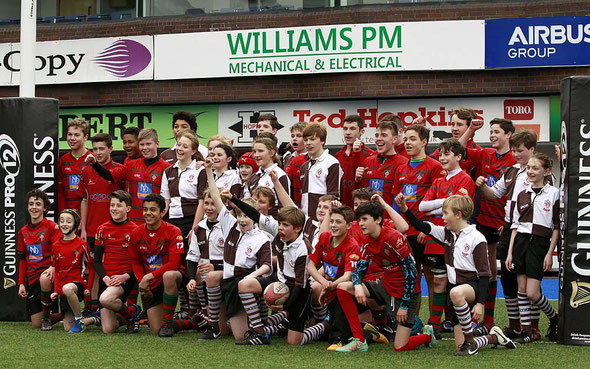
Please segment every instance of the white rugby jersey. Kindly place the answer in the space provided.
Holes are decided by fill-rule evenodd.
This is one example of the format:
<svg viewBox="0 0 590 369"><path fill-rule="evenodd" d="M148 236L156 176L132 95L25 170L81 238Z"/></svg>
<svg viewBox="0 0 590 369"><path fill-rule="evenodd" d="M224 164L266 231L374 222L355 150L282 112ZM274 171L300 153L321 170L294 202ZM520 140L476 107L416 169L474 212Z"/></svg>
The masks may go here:
<svg viewBox="0 0 590 369"><path fill-rule="evenodd" d="M160 194L166 199L170 201L168 214L171 219L195 215L198 204L198 200L203 197L203 192L207 187L207 182L206 173L203 167L196 169L196 161L194 160L183 170L180 169L178 162L164 171L162 177L162 181Z"/></svg>
<svg viewBox="0 0 590 369"><path fill-rule="evenodd" d="M237 170L233 169L228 169L222 173L218 176L216 170L213 170L214 179L217 186L223 188L230 190L233 195L238 195L241 191L242 183L241 178Z"/></svg>
<svg viewBox="0 0 590 369"><path fill-rule="evenodd" d="M273 243L273 252L277 257L277 274L278 280L284 283L290 288L298 287L305 288L309 286L309 277L307 269L307 265L309 261L309 255L311 252L311 245L304 237L302 231L296 239L289 244L284 242L277 236Z"/></svg>
<svg viewBox="0 0 590 369"><path fill-rule="evenodd" d="M321 196L328 194L333 195L340 199L340 185L343 174L343 171L338 160L329 154L328 150L326 150L316 159L311 159L305 162L300 169L300 174L302 194L301 207L305 214L316 220L316 210Z"/></svg>
<svg viewBox="0 0 590 369"><path fill-rule="evenodd" d="M559 229L559 189L549 184L547 184L536 194L530 185L518 194L514 214L514 223L517 227L517 231L521 233L531 234L537 236L546 237L550 238L554 229Z"/></svg>
<svg viewBox="0 0 590 369"><path fill-rule="evenodd" d="M488 257L488 252L487 243L485 237L477 230L475 225L469 225L460 231L458 235L444 226L438 226L426 221L431 227L430 235L440 242L444 247L445 254L444 254L448 277L449 282L456 285L462 284L474 279L487 278L491 275Z"/></svg>
<svg viewBox="0 0 590 369"><path fill-rule="evenodd" d="M218 215L218 220L225 239L224 248L224 253L223 278L226 279L251 273L263 265L267 265L272 269L272 254L270 242L266 234L256 227L250 231L246 232L241 232L236 218L224 207Z"/></svg>
<svg viewBox="0 0 590 369"><path fill-rule="evenodd" d="M186 259L197 263L200 261L209 262L214 265L215 270L223 270L223 253L225 240L219 221L210 229L207 227L207 219L205 218L198 223L198 227L194 231L186 258Z"/></svg>
<svg viewBox="0 0 590 369"><path fill-rule="evenodd" d="M290 181L287 175L278 165L275 163L266 169L259 168L259 170L255 173L249 177L244 187L244 191L243 198L251 197L251 193L255 188L259 186L263 186L267 187L271 189L275 192L275 207L280 204L278 197L269 173L274 170L278 177L279 181L287 193L290 194Z"/></svg>
<svg viewBox="0 0 590 369"><path fill-rule="evenodd" d="M319 226L318 222L311 219L310 217L306 216L304 225L302 231L303 237L311 244L312 248L312 253L314 249L315 251L315 246L319 240ZM278 228L279 222L274 217L261 214L260 213L259 224L260 229L266 232L271 235L273 239L277 236L278 232Z"/></svg>

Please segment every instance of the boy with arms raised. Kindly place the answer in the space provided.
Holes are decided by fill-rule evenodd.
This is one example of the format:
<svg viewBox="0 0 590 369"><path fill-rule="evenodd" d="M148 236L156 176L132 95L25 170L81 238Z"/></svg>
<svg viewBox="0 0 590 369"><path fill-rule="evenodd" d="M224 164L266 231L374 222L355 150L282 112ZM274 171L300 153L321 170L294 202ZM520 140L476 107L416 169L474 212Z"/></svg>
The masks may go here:
<svg viewBox="0 0 590 369"><path fill-rule="evenodd" d="M446 266L448 273L450 297L452 304L452 321L454 325L456 351L455 356L467 356L476 355L481 347L491 344L499 344L510 349L516 349L515 344L502 333L501 329L495 326L490 330L490 334L475 338L472 326L472 314L474 320L479 319L483 312L483 306L488 294L488 288L490 271L487 253L487 244L484 236L478 231L474 225L468 225L468 220L473 210L473 201L467 196L453 195L443 201L443 220L447 226L437 226L432 223L419 220L408 208L403 194L399 194L396 198L396 203L402 212L414 227L420 231L430 235L444 245Z"/></svg>
<svg viewBox="0 0 590 369"><path fill-rule="evenodd" d="M326 127L318 123L309 123L303 131L303 136L309 159L301 168L300 172L302 196L301 206L305 214L316 220L316 211L319 202L319 198L323 195L332 195L338 198L340 191L340 181L342 177L342 170L337 159L332 156L324 148L327 136L327 132Z"/></svg>
<svg viewBox="0 0 590 369"><path fill-rule="evenodd" d="M434 339L432 328L427 329L428 334L421 334L414 336L410 336L414 323L420 288L414 261L405 237L399 232L392 228L382 227L383 217L383 208L380 203L372 201L360 205L354 213L365 236L365 242L361 247L361 254L352 275L352 282L341 283L338 287L337 294L350 326L353 336L348 344L334 351L340 352L367 351L369 346L365 340L359 319L355 300L364 305L370 299L380 306L384 306L391 318L397 320L398 326L394 342L395 351L403 351L412 350L421 345L431 343ZM378 264L384 271L383 280L362 282L370 261Z"/></svg>
<svg viewBox="0 0 590 369"><path fill-rule="evenodd" d="M53 324L62 319L61 315L50 316L50 309L51 301L50 297L55 268L52 262L52 243L59 239L62 235L57 224L44 217L51 204L48 196L43 190L33 189L26 194L26 204L30 219L28 223L19 230L18 235L17 254L19 261L19 296L26 299L27 315L31 318L32 328L41 328L41 330L50 330Z"/></svg>
<svg viewBox="0 0 590 369"><path fill-rule="evenodd" d="M114 333L119 326L128 323L128 333L135 333L135 320L141 311L139 305L134 304L126 305L127 298L132 290L136 288L137 281L133 272L132 264L128 251L131 234L137 226L127 218L131 208L131 197L126 191L118 190L110 193L110 220L99 226L96 233L94 257L94 267L98 280L98 295L102 308L100 312L102 329L104 333Z"/></svg>
<svg viewBox="0 0 590 369"><path fill-rule="evenodd" d="M99 175L106 180L118 183L126 181L127 191L132 197L132 209L129 215L130 220L137 224L141 224L145 222L143 215L143 199L150 194L159 194L162 182L163 171L171 165L157 155L157 150L159 145L158 134L153 128L140 130L139 137L139 142L142 159L128 161L124 166L111 169L103 167L101 164L96 162L96 158L92 155L88 155L86 159L86 163L90 164Z"/></svg>
<svg viewBox="0 0 590 369"><path fill-rule="evenodd" d="M490 134L489 138L492 144L492 148L485 148L481 150L467 149L467 159L470 165L480 168L480 175L486 178L488 186L492 186L501 178L505 171L516 163L509 146L509 141L515 130L511 120L495 118L490 121ZM482 324L476 329L476 334L486 334L494 324L494 313L497 284L496 275L497 270L496 259L496 247L500 238L499 230L504 224L506 196L492 201L482 198L480 205L480 210L477 216L477 221L478 230L485 236L488 243L488 247L491 272L491 281ZM483 126L483 121L473 121L466 132L459 141L465 145L470 137Z"/></svg>
<svg viewBox="0 0 590 369"><path fill-rule="evenodd" d="M86 165L85 161L90 152L84 147L89 135L89 123L83 119L76 118L69 122L67 126L67 141L71 151L63 155L58 162L58 172L57 176L58 182L58 205L57 209L58 213L67 208L74 209L79 212L81 204L82 198L80 189L79 189L82 171Z"/></svg>
<svg viewBox="0 0 590 369"><path fill-rule="evenodd" d="M340 197L342 203L352 208L353 204L352 192L360 186L355 180L356 169L361 166L366 158L377 153L365 145L362 139L364 132L364 120L358 115L350 115L345 117L342 128L345 146L333 156L338 160L343 171L340 190Z"/></svg>
<svg viewBox="0 0 590 369"><path fill-rule="evenodd" d="M164 199L161 195L152 193L143 198L143 214L146 224L139 225L131 232L128 250L135 278L139 281L139 289L146 299L144 306L147 313L150 329L153 334L157 334L161 337L171 337L174 332L172 324L177 302L179 286L187 284L182 282L186 278L184 266L184 247L182 234L179 228L162 220L165 213L166 204Z"/></svg>

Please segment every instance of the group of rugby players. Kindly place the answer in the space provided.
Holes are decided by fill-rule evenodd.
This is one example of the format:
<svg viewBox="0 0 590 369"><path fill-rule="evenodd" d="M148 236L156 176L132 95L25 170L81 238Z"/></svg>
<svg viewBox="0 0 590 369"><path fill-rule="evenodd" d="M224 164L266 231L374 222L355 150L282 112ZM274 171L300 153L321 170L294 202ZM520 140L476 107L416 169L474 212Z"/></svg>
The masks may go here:
<svg viewBox="0 0 590 369"><path fill-rule="evenodd" d="M67 142L72 150L58 160L58 224L44 217L51 205L47 194L35 188L25 196L30 220L19 232L18 251L20 260L19 295L25 299L33 327L48 330L61 320L65 330L76 334L95 324L108 334L125 325L128 333L137 333L141 322L162 338L183 330L203 330L198 339L213 340L232 333L238 345L269 345L272 336L286 336L289 344L298 345L320 340L329 342L328 350L340 352L367 351L369 342L394 344L395 351L413 350L422 345L432 346L445 330L454 331L456 355L473 355L489 343L515 349L515 343L529 343L542 338L538 328L541 309L551 321L547 337L555 339L557 315L539 287L544 273L552 268L552 256L559 237L557 226L558 190L552 186L551 158L536 152L537 136L532 130L516 130L510 120L496 118L489 122L491 148L483 148L473 141L474 133L485 124L471 109L462 108L453 111L451 122L452 137L441 142L434 152L426 154L430 133L421 117L404 127L399 116L387 115L377 124L374 139L376 152L363 143L364 121L359 115L347 116L342 124L344 146L332 156L326 148L327 129L317 122L300 122L290 126L291 142L280 144L275 136L280 126L273 115L260 115L251 152L238 156L228 138L218 135L210 138L206 147L198 143L196 115L179 110L172 119L175 146L158 154L158 133L153 129L126 128L122 137L126 156L113 161L112 137L101 132L91 138L92 151L84 147L89 136L89 122L76 118L67 125ZM497 283L497 259L501 261L501 277L510 325L502 330L494 324ZM281 306L268 303L263 297L266 287L279 280L289 287L289 297ZM422 276L427 280L429 320L424 326L418 317L422 302L420 288Z"/></svg>

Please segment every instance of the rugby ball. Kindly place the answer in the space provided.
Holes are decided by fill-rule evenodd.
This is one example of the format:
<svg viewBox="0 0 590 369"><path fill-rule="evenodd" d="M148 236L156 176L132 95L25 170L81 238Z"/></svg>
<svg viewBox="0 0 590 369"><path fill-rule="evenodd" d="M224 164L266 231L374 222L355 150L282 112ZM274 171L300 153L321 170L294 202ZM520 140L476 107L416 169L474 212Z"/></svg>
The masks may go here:
<svg viewBox="0 0 590 369"><path fill-rule="evenodd" d="M282 305L288 300L290 292L288 286L281 282L274 282L268 285L264 291L264 298L267 304L272 306L273 305Z"/></svg>

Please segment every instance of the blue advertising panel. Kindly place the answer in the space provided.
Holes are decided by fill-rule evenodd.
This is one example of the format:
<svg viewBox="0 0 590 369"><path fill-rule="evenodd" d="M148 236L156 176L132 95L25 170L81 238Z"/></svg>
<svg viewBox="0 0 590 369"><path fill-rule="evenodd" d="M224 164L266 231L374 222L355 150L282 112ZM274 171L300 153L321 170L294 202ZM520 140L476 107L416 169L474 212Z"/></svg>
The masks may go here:
<svg viewBox="0 0 590 369"><path fill-rule="evenodd" d="M567 66L590 65L590 16L577 16L571 17L516 18L498 19L486 19L485 34L485 68L540 67L549 66Z"/></svg>

